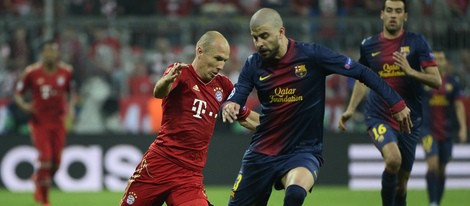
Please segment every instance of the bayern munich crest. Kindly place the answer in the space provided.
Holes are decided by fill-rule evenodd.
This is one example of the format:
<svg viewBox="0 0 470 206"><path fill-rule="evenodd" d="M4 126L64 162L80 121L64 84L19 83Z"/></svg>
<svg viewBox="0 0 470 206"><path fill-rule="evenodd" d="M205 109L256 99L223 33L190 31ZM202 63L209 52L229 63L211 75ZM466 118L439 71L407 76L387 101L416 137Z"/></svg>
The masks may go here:
<svg viewBox="0 0 470 206"><path fill-rule="evenodd" d="M134 203L137 198L137 196L134 192L130 192L127 197L126 202L129 206L130 205L134 204Z"/></svg>
<svg viewBox="0 0 470 206"><path fill-rule="evenodd" d="M221 102L223 99L223 92L222 88L218 87L216 87L214 88L215 94L215 98L216 96L217 101Z"/></svg>

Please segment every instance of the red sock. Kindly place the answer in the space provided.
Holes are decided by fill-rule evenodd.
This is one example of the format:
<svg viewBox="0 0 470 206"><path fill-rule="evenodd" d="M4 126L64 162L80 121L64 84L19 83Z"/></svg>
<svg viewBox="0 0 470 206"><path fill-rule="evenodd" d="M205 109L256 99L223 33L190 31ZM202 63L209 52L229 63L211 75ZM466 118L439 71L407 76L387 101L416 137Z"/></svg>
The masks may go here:
<svg viewBox="0 0 470 206"><path fill-rule="evenodd" d="M51 181L50 172L51 174L50 169L39 169L37 173L37 180L39 184L40 193L41 195L42 203L49 203L48 192L49 194L49 189Z"/></svg>

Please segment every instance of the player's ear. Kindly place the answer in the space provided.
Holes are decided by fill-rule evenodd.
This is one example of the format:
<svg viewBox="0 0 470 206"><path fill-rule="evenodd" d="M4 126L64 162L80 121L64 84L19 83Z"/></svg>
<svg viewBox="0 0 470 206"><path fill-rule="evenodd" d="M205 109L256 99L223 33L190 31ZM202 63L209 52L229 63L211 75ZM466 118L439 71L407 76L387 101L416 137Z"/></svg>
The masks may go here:
<svg viewBox="0 0 470 206"><path fill-rule="evenodd" d="M196 55L198 58L202 55L203 51L201 47L199 46L197 46L196 49Z"/></svg>

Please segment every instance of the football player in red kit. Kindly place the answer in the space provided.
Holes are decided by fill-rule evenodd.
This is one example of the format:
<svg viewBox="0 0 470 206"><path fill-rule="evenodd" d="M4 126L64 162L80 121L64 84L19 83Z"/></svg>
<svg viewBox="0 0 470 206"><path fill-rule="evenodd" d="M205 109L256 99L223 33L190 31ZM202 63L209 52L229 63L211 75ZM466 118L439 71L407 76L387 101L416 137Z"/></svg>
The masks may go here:
<svg viewBox="0 0 470 206"><path fill-rule="evenodd" d="M29 124L32 138L33 145L37 148L39 155L39 167L33 176L35 182L36 188L34 196L36 201L44 205L49 205L48 191L51 185L52 178L59 167L61 159L61 154L65 144L66 139L65 118L68 111L74 112L67 107L73 108L74 104L75 94L72 88L72 70L71 66L59 61L59 51L58 44L52 41L46 41L42 46L41 54L42 58L40 61L28 66L23 73L18 81L15 96L15 101L22 110L30 114ZM27 101L24 97L27 91L31 92L32 101Z"/></svg>
<svg viewBox="0 0 470 206"><path fill-rule="evenodd" d="M219 74L229 57L230 47L224 36L217 31L209 31L204 34L196 44L196 53L194 61L190 64L176 63L169 66L161 78L156 84L153 93L155 98L162 98L163 115L161 130L155 140L150 146L134 173L130 178L121 202L122 206L137 206L162 205L165 201L168 206L207 206L209 203L204 191L202 170L205 164L210 140L212 136L219 110L222 104L228 97L234 86L227 77ZM259 123L259 114L243 107L239 112L238 118L243 126L253 130Z"/></svg>

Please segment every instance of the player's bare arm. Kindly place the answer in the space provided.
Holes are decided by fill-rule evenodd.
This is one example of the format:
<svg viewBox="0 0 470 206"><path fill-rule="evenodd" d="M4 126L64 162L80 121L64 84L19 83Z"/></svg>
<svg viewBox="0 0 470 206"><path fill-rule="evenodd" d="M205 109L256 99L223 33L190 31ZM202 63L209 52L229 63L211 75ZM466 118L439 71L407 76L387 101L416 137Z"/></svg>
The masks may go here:
<svg viewBox="0 0 470 206"><path fill-rule="evenodd" d="M399 52L394 52L393 57L395 61L395 64L401 67L401 68L407 75L412 77L416 79L426 85L436 89L439 88L442 83L441 77L437 66L426 67L423 72L418 71L412 68L411 67L405 55Z"/></svg>
<svg viewBox="0 0 470 206"><path fill-rule="evenodd" d="M25 101L25 100L22 94L17 92L16 92L14 96L14 100L15 102L21 110L29 114L33 113L33 110L32 103L30 102ZM21 78L19 84L18 82L17 89L21 86L21 90L24 86L24 85L23 81L26 75L26 72L22 74L20 78ZM25 71L28 71L29 66Z"/></svg>
<svg viewBox="0 0 470 206"><path fill-rule="evenodd" d="M188 67L188 64L179 63L176 63L169 69L168 73L160 78L155 85L153 92L154 97L159 98L163 98L167 96L169 94L171 87L172 84L175 80L181 73L181 69Z"/></svg>
<svg viewBox="0 0 470 206"><path fill-rule="evenodd" d="M255 131L257 126L260 124L259 118L259 114L257 112L253 111L251 111L247 118L244 120L239 120L240 125L241 125L246 128L252 131Z"/></svg>
<svg viewBox="0 0 470 206"><path fill-rule="evenodd" d="M467 130L465 112L465 107L463 101L458 99L458 100L455 101L455 109L457 118L459 125L459 129L458 133L459 143L466 143L467 141Z"/></svg>
<svg viewBox="0 0 470 206"><path fill-rule="evenodd" d="M347 121L351 118L359 104L364 98L370 89L365 85L357 80L356 80L351 97L350 101L345 112L342 115L339 121L338 128L342 131L346 131L346 127L345 125Z"/></svg>
<svg viewBox="0 0 470 206"><path fill-rule="evenodd" d="M16 103L20 108L22 110L27 113L33 113L33 108L31 103L30 102L26 102L21 94L15 94L14 97Z"/></svg>

